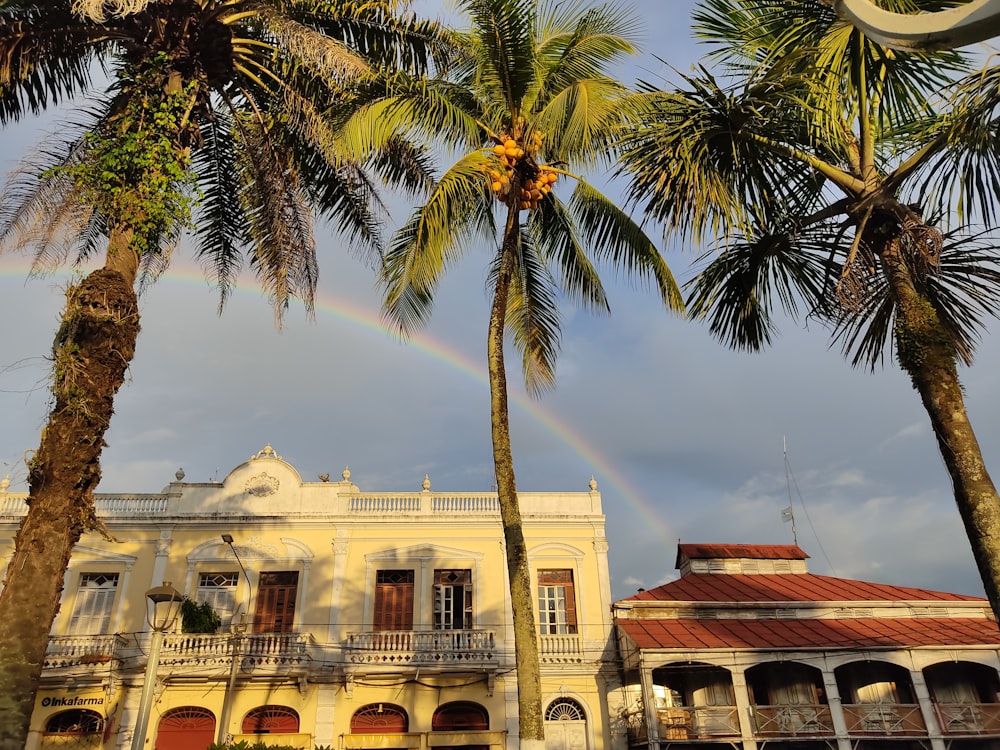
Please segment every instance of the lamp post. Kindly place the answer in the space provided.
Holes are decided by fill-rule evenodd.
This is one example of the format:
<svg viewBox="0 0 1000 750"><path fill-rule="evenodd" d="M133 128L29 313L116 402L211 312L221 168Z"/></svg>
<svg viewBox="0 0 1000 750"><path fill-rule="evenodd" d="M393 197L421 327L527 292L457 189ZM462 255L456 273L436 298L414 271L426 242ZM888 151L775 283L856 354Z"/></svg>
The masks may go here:
<svg viewBox="0 0 1000 750"><path fill-rule="evenodd" d="M1000 35L1000 0L973 0L957 7L928 13L910 14L895 13L881 9L869 0L832 0L832 4L837 13L860 29L865 35L882 45L903 50L956 48Z"/></svg>
<svg viewBox="0 0 1000 750"><path fill-rule="evenodd" d="M164 582L159 586L146 591L147 605L147 620L152 631L139 710L132 739L131 750L143 750L152 702L154 688L156 680L160 653L165 631L173 627L179 613L183 596L171 586L170 582Z"/></svg>
<svg viewBox="0 0 1000 750"><path fill-rule="evenodd" d="M243 614L241 623L233 626L233 639L231 669L228 684L218 727L217 743L221 745L225 743L227 739L233 704L235 696L235 684L239 670L241 658L240 650L243 635L246 629L246 618L252 604L252 585L248 574L234 546L234 537L227 533L221 535L222 541L230 547L243 573L248 585L248 597L246 610Z"/></svg>

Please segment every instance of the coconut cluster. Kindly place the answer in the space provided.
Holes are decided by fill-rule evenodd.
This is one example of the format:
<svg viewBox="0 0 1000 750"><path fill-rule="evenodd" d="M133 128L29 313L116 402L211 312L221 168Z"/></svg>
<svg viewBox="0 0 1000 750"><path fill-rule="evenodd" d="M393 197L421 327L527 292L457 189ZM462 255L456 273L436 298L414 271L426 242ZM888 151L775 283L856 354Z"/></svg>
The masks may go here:
<svg viewBox="0 0 1000 750"><path fill-rule="evenodd" d="M505 204L509 201L513 179L516 174L520 186L517 201L519 209L528 210L536 208L541 200L551 191L552 186L557 180L557 173L552 169L538 166L534 158L541 146L544 136L541 131L532 131L527 141L507 133L502 133L492 150L497 160L497 166L488 168L487 179L490 188L499 200Z"/></svg>

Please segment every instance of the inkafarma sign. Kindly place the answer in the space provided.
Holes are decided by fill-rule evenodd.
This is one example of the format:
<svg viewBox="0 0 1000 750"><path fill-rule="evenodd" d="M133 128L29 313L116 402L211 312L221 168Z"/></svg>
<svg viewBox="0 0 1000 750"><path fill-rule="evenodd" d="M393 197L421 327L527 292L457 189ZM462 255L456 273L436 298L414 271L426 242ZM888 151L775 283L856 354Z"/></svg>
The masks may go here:
<svg viewBox="0 0 1000 750"><path fill-rule="evenodd" d="M103 707L105 703L105 698L103 694L94 696L64 695L47 695L41 698L40 703L42 707L65 708L88 707Z"/></svg>

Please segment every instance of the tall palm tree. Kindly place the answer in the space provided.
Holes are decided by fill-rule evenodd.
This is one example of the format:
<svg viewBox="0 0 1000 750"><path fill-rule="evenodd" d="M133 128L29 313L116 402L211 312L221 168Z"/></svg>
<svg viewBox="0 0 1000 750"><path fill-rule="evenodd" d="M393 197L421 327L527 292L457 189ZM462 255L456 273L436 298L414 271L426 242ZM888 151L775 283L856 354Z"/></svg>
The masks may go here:
<svg viewBox="0 0 1000 750"><path fill-rule="evenodd" d="M736 348L758 349L771 341L776 307L794 315L803 311L831 322L835 338L855 365L877 366L891 348L920 396L952 481L955 496L992 608L1000 615L1000 504L966 411L957 366L971 361L983 313L995 314L1000 296L999 258L990 243L942 234L938 220L959 204L950 197L962 194L966 211L975 203L986 222L994 218L990 206L1000 174L995 152L958 127L971 116L948 106L937 93L966 69L965 59L954 52L897 52L873 43L820 0L705 0L694 15L696 33L714 46L713 58L724 65L718 78L704 68L685 78L681 91L658 91L650 87L633 102L637 125L627 134L623 164L631 176L630 196L669 231L695 242L715 238L704 269L691 285L690 312L709 317L712 333ZM885 0L881 5L890 11L935 11L947 5L933 0ZM968 162L965 170L927 170L957 146Z"/></svg>
<svg viewBox="0 0 1000 750"><path fill-rule="evenodd" d="M608 75L610 63L633 52L634 19L618 5L585 8L575 3L539 5L535 0L462 0L458 5L472 23L462 38L468 55L447 79L425 82L396 81L398 89L360 110L344 130L345 140L363 152L400 133L419 131L442 139L459 157L443 174L429 198L392 239L384 262L385 314L405 334L427 320L438 284L449 266L474 245L489 249L492 298L487 337L487 361L491 400L491 425L495 470L513 610L521 747L539 747L544 738L537 637L526 545L523 537L510 438L504 342L507 333L520 353L527 389L535 396L554 383L560 324L558 309L561 293L589 309L606 310L609 305L591 257L616 264L652 282L669 309L681 308L680 293L662 257L645 233L619 208L573 170L608 158L610 138L620 121L617 103L626 89Z"/></svg>
<svg viewBox="0 0 1000 750"><path fill-rule="evenodd" d="M367 161L344 158L327 110L341 107L343 87L401 68L419 74L447 45L437 25L399 14L395 0L118 0L0 0L0 124L10 123L54 106L86 98L97 85L105 91L81 110L79 135L48 146L41 162L23 173L5 194L1 230L8 247L33 247L39 269L70 259L84 262L103 251L103 266L71 286L53 352L52 409L29 467L29 509L17 536L0 603L0 749L23 747L44 655L71 550L84 531L100 527L91 497L101 475L99 462L116 395L133 355L140 326L135 287L164 270L176 240L187 228L195 228L197 254L220 285L223 303L247 258L280 315L294 296L310 309L318 272L312 224L315 215L331 218L359 250L381 250L378 219L382 209L372 181L381 176L412 189L430 186L423 152L401 139L389 140Z"/></svg>

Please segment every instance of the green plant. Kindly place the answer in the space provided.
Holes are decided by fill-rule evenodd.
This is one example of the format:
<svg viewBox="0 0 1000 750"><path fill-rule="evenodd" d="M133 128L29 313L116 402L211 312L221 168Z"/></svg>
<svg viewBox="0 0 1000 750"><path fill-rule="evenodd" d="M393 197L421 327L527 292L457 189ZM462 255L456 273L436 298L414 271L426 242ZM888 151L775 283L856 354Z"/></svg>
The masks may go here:
<svg viewBox="0 0 1000 750"><path fill-rule="evenodd" d="M205 602L198 604L189 598L185 598L181 605L182 633L215 633L221 625L221 619L209 603Z"/></svg>

